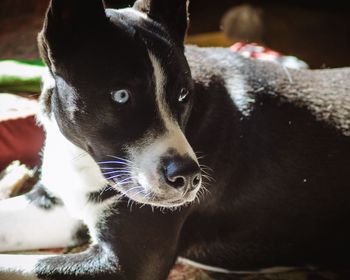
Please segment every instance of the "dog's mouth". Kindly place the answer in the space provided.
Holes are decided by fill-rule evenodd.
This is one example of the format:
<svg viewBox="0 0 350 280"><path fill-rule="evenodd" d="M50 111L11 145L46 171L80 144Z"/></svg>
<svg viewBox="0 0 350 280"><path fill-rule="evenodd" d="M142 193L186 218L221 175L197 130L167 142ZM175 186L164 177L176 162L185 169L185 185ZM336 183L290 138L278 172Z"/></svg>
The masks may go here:
<svg viewBox="0 0 350 280"><path fill-rule="evenodd" d="M154 188L141 185L138 181L133 179L127 178L121 180L114 178L108 180L110 186L132 201L142 204L146 204L152 206L170 208L179 207L192 202L197 198L197 194L201 186L200 185L195 189L191 190L175 191L166 188L162 191L155 191Z"/></svg>
<svg viewBox="0 0 350 280"><path fill-rule="evenodd" d="M202 180L206 177L205 172L196 160L186 154L180 155L171 150L164 156L160 157L155 156L149 160L136 160L130 157L128 159L114 156L110 156L111 158L105 161L98 162L101 172L111 188L117 190L121 195L134 202L160 207L172 208L177 207L193 202L201 193L199 192L203 184Z"/></svg>

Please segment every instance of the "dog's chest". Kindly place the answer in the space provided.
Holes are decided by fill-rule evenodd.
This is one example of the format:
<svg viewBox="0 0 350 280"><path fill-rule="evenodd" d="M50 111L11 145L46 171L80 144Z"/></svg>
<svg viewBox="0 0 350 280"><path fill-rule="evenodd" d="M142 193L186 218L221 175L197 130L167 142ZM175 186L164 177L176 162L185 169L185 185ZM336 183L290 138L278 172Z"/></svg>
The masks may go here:
<svg viewBox="0 0 350 280"><path fill-rule="evenodd" d="M61 199L72 217L83 221L92 232L92 238L94 239L94 231L97 223L101 222L107 214L113 204L117 202L118 197L116 196L101 202L92 201L89 199L91 193L102 191L107 184L94 160L85 152L67 140L60 132L56 124L52 121L49 126L46 125L47 136L43 155L42 178L42 182L51 193Z"/></svg>

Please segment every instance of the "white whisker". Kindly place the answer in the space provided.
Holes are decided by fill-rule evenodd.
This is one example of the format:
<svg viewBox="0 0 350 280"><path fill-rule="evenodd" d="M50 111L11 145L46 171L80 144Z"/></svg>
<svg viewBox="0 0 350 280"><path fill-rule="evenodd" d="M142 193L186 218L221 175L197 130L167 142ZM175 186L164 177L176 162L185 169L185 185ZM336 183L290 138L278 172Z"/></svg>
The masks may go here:
<svg viewBox="0 0 350 280"><path fill-rule="evenodd" d="M126 171L122 171L116 170L115 171L111 171L102 173L104 175L113 174L117 174L115 173L122 175L129 174L133 174L133 172L125 170Z"/></svg>
<svg viewBox="0 0 350 280"><path fill-rule="evenodd" d="M122 194L125 195L126 195L130 192L136 189L139 189L139 186L134 186L136 187L133 187L129 189L124 193Z"/></svg>
<svg viewBox="0 0 350 280"><path fill-rule="evenodd" d="M120 164L127 165L126 162L120 161L101 161L103 162L98 162L98 164Z"/></svg>
<svg viewBox="0 0 350 280"><path fill-rule="evenodd" d="M211 177L211 176L204 174L202 174L202 178L206 179L207 181L211 182L215 181L214 178Z"/></svg>
<svg viewBox="0 0 350 280"><path fill-rule="evenodd" d="M208 170L212 172L213 172L213 169L206 165L200 164L199 165L201 169L203 169Z"/></svg>
<svg viewBox="0 0 350 280"><path fill-rule="evenodd" d="M120 186L128 185L134 182L134 180L130 178L126 178L129 180L123 180L119 182L116 182L116 185L117 187Z"/></svg>
<svg viewBox="0 0 350 280"><path fill-rule="evenodd" d="M106 155L108 156L119 160L127 162L131 164L133 164L133 162L129 160L116 156L110 155Z"/></svg>
<svg viewBox="0 0 350 280"><path fill-rule="evenodd" d="M128 170L130 169L126 167L120 168L106 167L105 167L100 167L101 170Z"/></svg>
<svg viewBox="0 0 350 280"><path fill-rule="evenodd" d="M128 176L128 174L116 174L118 175L111 176L106 178L106 180L110 180L123 176Z"/></svg>

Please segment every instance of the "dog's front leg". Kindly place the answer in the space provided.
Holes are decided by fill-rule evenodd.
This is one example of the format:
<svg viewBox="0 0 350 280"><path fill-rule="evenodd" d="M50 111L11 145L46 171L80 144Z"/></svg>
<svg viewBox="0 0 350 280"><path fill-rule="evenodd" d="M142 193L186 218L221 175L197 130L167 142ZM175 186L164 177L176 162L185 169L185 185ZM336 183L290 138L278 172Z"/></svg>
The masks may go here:
<svg viewBox="0 0 350 280"><path fill-rule="evenodd" d="M97 238L96 243L83 253L52 256L0 255L0 279L31 279L64 280L68 279L77 280L86 280L91 279L100 280L165 280L176 259L179 238L183 223L187 216L188 207L172 212L165 213L147 206L140 208L136 206L131 210L125 201L121 201L115 205L116 209L103 222L96 225Z"/></svg>
<svg viewBox="0 0 350 280"><path fill-rule="evenodd" d="M118 260L114 254L107 245L100 244L92 246L85 252L75 254L59 255L8 255L4 254L0 255L0 280L35 280L39 279L56 280L63 280L67 279L78 280L88 279L103 280L115 280L126 279L122 276L118 266Z"/></svg>
<svg viewBox="0 0 350 280"><path fill-rule="evenodd" d="M118 213L112 215L107 218L104 225L99 231L100 238L112 246L112 250L117 253L120 267L124 274L127 280L165 280L177 257L180 238L183 224L186 219L191 207L190 205L177 210L162 210L148 206L141 207L136 205L131 209L127 206L127 202L121 201L118 205Z"/></svg>

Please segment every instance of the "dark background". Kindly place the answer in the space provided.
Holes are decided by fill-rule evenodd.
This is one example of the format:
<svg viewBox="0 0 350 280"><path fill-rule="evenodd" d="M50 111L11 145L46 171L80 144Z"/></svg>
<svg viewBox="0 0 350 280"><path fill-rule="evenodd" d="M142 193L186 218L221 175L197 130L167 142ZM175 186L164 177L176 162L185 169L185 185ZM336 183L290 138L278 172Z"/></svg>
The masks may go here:
<svg viewBox="0 0 350 280"><path fill-rule="evenodd" d="M248 3L253 7L261 10L262 32L261 43L273 49L289 55L294 55L306 61L311 67L316 68L350 66L350 1L343 1L335 0L331 1L273 0L240 1L236 0L191 0L190 4L191 24L189 31L190 35L206 32L220 31L221 19L227 10L243 3ZM40 28L44 12L49 0L0 0L0 58L34 58L37 54L35 44L36 34ZM106 0L107 4L112 7L130 6L134 1L126 0Z"/></svg>

